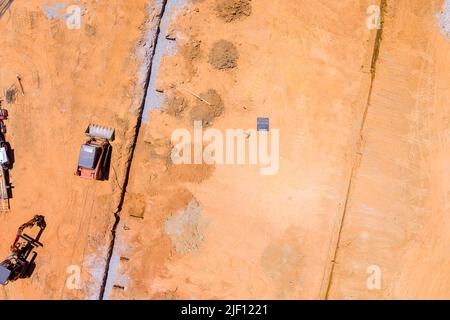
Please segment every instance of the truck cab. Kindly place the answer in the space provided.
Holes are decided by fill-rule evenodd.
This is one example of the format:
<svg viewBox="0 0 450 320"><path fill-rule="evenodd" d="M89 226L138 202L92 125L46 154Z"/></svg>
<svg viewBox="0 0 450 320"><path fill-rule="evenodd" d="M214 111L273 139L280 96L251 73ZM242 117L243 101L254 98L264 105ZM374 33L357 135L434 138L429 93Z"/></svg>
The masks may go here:
<svg viewBox="0 0 450 320"><path fill-rule="evenodd" d="M75 173L78 176L85 179L96 180L106 180L107 178L112 148L109 141L114 139L114 129L94 125L90 125L86 131L86 135L90 138L87 142L81 145L79 156L77 169Z"/></svg>

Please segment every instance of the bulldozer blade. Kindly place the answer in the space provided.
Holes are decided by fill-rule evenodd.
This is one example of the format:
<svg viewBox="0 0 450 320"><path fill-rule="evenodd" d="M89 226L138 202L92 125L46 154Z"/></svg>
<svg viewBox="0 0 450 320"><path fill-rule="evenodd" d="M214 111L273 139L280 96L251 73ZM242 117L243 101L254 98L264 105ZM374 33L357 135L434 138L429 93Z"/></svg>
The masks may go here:
<svg viewBox="0 0 450 320"><path fill-rule="evenodd" d="M115 129L113 128L105 127L93 124L90 124L87 129L86 132L87 135L92 138L99 138L108 140L113 141L114 139Z"/></svg>

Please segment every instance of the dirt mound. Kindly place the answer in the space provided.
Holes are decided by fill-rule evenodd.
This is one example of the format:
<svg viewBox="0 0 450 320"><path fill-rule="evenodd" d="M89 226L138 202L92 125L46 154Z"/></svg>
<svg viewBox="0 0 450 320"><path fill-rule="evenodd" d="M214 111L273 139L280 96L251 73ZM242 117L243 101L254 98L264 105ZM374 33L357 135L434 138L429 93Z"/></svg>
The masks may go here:
<svg viewBox="0 0 450 320"><path fill-rule="evenodd" d="M219 117L223 113L224 105L222 100L219 94L215 90L211 89L205 93L199 94L202 100L198 100L198 102L191 111L191 119L194 121L202 121L203 126L210 126L213 122L214 118Z"/></svg>
<svg viewBox="0 0 450 320"><path fill-rule="evenodd" d="M237 49L234 44L228 41L224 40L220 40L214 44L210 51L209 58L209 63L217 69L228 69L237 67L237 62L239 55Z"/></svg>
<svg viewBox="0 0 450 320"><path fill-rule="evenodd" d="M252 9L251 4L251 0L222 0L218 2L216 8L217 16L227 22L231 22L237 20L239 20L243 18L251 15Z"/></svg>
<svg viewBox="0 0 450 320"><path fill-rule="evenodd" d="M175 90L169 90L166 95L165 98L164 107L164 111L171 115L171 116L180 117L185 109L187 105L186 99Z"/></svg>
<svg viewBox="0 0 450 320"><path fill-rule="evenodd" d="M190 61L195 60L201 57L201 41L197 40L194 39L185 44L182 48L181 54L185 57Z"/></svg>
<svg viewBox="0 0 450 320"><path fill-rule="evenodd" d="M16 101L17 91L15 88L11 88L7 90L6 89L5 97L8 104L12 104Z"/></svg>

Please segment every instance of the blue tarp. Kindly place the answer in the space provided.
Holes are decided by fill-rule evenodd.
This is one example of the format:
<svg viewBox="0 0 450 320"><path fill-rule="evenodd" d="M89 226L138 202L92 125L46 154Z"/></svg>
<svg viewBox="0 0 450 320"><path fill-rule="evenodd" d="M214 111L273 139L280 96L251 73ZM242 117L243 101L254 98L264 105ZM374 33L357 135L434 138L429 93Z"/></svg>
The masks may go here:
<svg viewBox="0 0 450 320"><path fill-rule="evenodd" d="M265 118L259 117L257 119L257 130L260 131L269 131L270 129L269 122L269 118Z"/></svg>

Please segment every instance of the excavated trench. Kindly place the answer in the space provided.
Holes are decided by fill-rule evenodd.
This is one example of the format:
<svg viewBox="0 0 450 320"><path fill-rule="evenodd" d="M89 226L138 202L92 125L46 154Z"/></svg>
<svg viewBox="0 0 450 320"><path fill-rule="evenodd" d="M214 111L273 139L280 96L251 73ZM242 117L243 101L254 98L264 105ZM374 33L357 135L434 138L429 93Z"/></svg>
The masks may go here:
<svg viewBox="0 0 450 320"><path fill-rule="evenodd" d="M115 254L117 235L117 228L120 222L121 213L125 197L135 150L139 135L140 130L142 123L148 122L148 115L151 110L161 106L164 98L162 93L156 91L156 79L163 56L167 55L174 54L176 50L176 45L175 40L166 38L168 28L176 10L184 6L186 0L160 0L156 30L149 30L145 40L148 43L153 43L151 50L147 54L147 71L144 86L144 93L138 115L132 144L130 148L125 177L123 185L120 200L115 213L114 211L115 221L111 233L111 241L109 246L103 280L101 285L99 299L102 300L108 299L111 291L114 286L122 288L124 287L114 285L115 277L115 272L118 266L119 257Z"/></svg>
<svg viewBox="0 0 450 320"><path fill-rule="evenodd" d="M111 231L111 239L107 255L104 275L100 289L99 300L107 299L108 294L105 295L107 288L112 286L110 279L112 264L112 259L116 242L116 236L117 228L120 222L120 218L123 205L125 198L128 183L136 145L137 143L142 122L148 94L151 86L151 80L156 76L152 75L154 71L154 58L156 54L161 34L161 22L167 13L166 10L167 4L169 0L161 0L159 15L157 14L158 21L157 22L156 33L149 29L145 40L149 43L153 43L153 45L148 53L146 66L148 67L146 78L144 84L144 92L139 110L134 132L133 141L130 147L129 153L129 157L127 162L125 178L121 190L121 194L117 209L114 213L115 221Z"/></svg>

